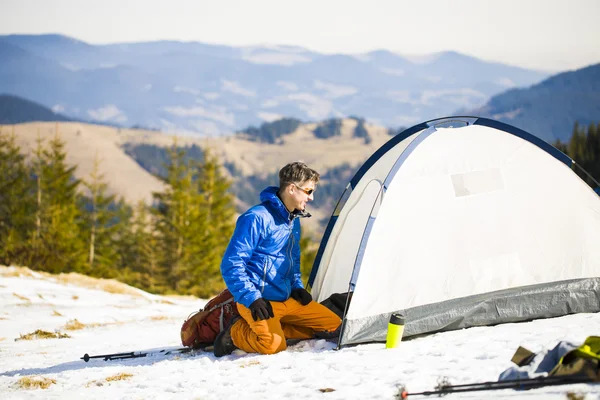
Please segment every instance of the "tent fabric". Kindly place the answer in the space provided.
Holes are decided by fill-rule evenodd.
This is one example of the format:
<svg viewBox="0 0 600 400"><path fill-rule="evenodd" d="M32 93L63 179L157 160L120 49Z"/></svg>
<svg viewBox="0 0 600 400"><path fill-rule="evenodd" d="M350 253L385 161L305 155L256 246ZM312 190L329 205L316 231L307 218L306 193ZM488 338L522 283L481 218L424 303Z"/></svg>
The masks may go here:
<svg viewBox="0 0 600 400"><path fill-rule="evenodd" d="M452 117L417 125L386 144L363 165L342 196L323 238L311 275L312 296L319 302L335 293L352 292L354 297L345 314L340 345L384 340L389 315L400 310L406 313L405 335L410 335L558 315L562 312L597 312L597 302L580 299L588 284L600 275L600 246L594 246L600 234L600 197L571 170L572 160L548 144L522 130L491 120L472 117ZM499 313L473 311L473 300L491 309L512 306ZM548 304L548 293L556 292L562 301ZM503 292L502 305L494 294ZM430 316L447 313L447 318ZM576 307L580 300L585 307ZM573 280L584 286L572 285Z"/></svg>
<svg viewBox="0 0 600 400"><path fill-rule="evenodd" d="M503 323L516 323L542 318L551 318L573 313L600 312L600 278L591 278L520 287L444 301L397 311L404 315L406 320L403 337L407 338L428 333L447 331L478 326L485 326ZM387 326L392 311L378 315L344 321L345 325L341 340L343 344L374 342L384 342L386 338Z"/></svg>

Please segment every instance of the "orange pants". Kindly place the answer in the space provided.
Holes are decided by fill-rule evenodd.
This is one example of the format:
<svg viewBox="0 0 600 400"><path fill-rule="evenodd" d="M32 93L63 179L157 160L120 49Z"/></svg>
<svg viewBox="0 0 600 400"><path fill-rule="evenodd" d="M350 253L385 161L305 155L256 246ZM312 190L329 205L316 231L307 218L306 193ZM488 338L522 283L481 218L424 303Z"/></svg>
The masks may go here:
<svg viewBox="0 0 600 400"><path fill-rule="evenodd" d="M274 317L264 320L253 321L250 309L237 302L237 307L242 318L234 323L231 329L231 336L235 346L249 353L274 354L287 349L286 339L309 339L313 337L315 332L326 331L330 332L336 330L341 323L341 319L329 309L319 303L312 301L306 306L302 306L297 300L291 298L283 302L271 301Z"/></svg>

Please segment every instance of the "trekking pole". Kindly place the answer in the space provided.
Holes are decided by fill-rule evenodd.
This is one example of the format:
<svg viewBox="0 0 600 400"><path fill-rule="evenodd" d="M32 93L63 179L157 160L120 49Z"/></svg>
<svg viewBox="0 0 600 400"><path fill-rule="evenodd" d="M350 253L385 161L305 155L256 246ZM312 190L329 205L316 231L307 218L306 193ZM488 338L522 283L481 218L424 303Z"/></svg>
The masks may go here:
<svg viewBox="0 0 600 400"><path fill-rule="evenodd" d="M185 348L169 349L164 349L157 351L151 351L145 352L141 351L137 352L129 352L98 355L90 356L87 352L83 357L79 358L87 362L91 359L99 358L104 359L104 361L116 360L120 359L141 358L150 355L160 354L165 355L174 354L176 353L181 354L191 352L193 348L183 347Z"/></svg>
<svg viewBox="0 0 600 400"><path fill-rule="evenodd" d="M103 358L105 361L117 359L132 358L144 357L148 354L139 352L138 353L134 352L127 352L125 353L117 353L91 356L86 353L81 359L87 362L91 359L99 358Z"/></svg>
<svg viewBox="0 0 600 400"><path fill-rule="evenodd" d="M553 386L578 383L589 383L594 382L594 378L586 377L551 376L553 377L543 377L527 379L521 379L501 381L494 381L457 385L438 385L437 390L412 393L407 392L403 387L399 396L404 400L410 396L427 396L436 395L441 396L453 393L493 390L512 389L520 389L524 390L548 386Z"/></svg>

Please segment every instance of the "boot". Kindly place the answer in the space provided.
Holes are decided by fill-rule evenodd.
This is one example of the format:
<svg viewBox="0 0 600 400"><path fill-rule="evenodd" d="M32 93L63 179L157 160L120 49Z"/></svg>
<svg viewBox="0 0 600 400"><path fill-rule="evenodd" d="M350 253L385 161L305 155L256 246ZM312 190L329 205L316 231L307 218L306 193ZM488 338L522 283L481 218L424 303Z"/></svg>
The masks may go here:
<svg viewBox="0 0 600 400"><path fill-rule="evenodd" d="M232 319L232 320L228 327L218 334L215 340L213 348L214 355L217 357L220 357L231 354L237 348L234 344L231 335L231 329L234 324L239 318L239 317Z"/></svg>

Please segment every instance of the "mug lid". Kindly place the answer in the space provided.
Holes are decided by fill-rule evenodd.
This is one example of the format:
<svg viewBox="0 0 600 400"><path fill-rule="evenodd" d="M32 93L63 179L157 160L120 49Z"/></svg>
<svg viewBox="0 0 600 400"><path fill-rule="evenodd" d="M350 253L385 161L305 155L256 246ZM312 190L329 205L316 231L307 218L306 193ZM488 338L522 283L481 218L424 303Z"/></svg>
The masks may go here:
<svg viewBox="0 0 600 400"><path fill-rule="evenodd" d="M389 322L396 325L404 325L405 321L405 317L402 314L398 313L392 313L390 317L390 321Z"/></svg>

